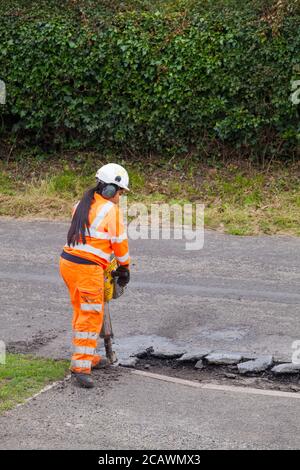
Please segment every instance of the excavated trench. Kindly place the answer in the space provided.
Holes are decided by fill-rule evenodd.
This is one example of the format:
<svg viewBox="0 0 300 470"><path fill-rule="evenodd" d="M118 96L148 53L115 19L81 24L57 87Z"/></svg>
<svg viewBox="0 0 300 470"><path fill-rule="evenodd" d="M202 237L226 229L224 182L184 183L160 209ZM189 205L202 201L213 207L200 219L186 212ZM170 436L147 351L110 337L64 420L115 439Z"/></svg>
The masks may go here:
<svg viewBox="0 0 300 470"><path fill-rule="evenodd" d="M184 362L168 358L158 358L151 355L150 349L142 357L138 358L135 369L182 379L195 381L203 384L208 383L212 383L222 385L232 385L256 388L267 390L274 390L300 393L300 373L291 374L275 375L269 370L258 373L254 373L240 374L236 365L210 365L203 360L203 368L199 369L194 368L196 361L190 362ZM10 342L7 346L7 351L15 353L31 354L34 353L38 356L39 349L54 340L57 335L51 331L46 334L41 332L37 333L30 341L24 341ZM273 366L278 364L274 363Z"/></svg>
<svg viewBox="0 0 300 470"><path fill-rule="evenodd" d="M201 369L195 369L195 362L179 362L174 359L161 359L152 357L149 355L139 359L134 369L146 371L157 374L161 374L186 380L190 380L202 383L213 383L221 385L232 385L256 388L267 390L275 390L289 392L300 393L300 373L295 374L276 376L269 370L259 373L249 373L245 375L238 374L238 369L236 365L221 365L215 366L207 364Z"/></svg>

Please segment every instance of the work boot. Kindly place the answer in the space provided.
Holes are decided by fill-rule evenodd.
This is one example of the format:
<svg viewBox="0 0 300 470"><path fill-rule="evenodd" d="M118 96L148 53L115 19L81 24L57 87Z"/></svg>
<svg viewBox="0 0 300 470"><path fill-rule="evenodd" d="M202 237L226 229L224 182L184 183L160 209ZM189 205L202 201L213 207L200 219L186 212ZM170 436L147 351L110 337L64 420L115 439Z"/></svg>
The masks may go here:
<svg viewBox="0 0 300 470"><path fill-rule="evenodd" d="M111 364L109 360L105 357L101 357L101 359L96 365L92 365L92 369L95 370L96 370L108 367Z"/></svg>
<svg viewBox="0 0 300 470"><path fill-rule="evenodd" d="M72 372L72 376L76 379L78 384L83 387L86 388L92 388L94 387L94 383L92 378L90 374L80 373Z"/></svg>

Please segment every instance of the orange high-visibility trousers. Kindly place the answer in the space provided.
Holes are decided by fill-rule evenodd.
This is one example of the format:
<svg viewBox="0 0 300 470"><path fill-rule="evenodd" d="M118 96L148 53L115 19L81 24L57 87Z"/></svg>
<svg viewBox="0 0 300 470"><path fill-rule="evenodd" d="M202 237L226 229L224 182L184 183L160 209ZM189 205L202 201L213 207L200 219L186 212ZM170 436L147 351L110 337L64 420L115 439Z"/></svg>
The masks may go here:
<svg viewBox="0 0 300 470"><path fill-rule="evenodd" d="M100 356L96 354L97 340L102 327L104 315L104 279L103 268L99 265L91 265L79 264L60 258L60 273L69 290L72 306L73 304L73 319L72 323L73 333L73 354L70 368L73 372L77 372L90 374L92 365L93 367L101 360Z"/></svg>

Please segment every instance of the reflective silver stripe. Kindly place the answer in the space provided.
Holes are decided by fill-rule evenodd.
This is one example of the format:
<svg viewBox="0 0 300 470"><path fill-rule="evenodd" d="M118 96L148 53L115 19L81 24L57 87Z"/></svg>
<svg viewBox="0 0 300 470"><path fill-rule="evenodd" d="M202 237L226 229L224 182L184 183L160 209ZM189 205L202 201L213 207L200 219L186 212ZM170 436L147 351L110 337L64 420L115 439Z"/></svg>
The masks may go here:
<svg viewBox="0 0 300 470"><path fill-rule="evenodd" d="M114 203L110 201L108 202L102 206L99 212L95 218L93 222L90 227L91 229L96 230L99 225L109 211L114 205Z"/></svg>
<svg viewBox="0 0 300 470"><path fill-rule="evenodd" d="M72 360L71 362L71 366L77 368L86 368L90 369L91 367L92 361L90 360Z"/></svg>
<svg viewBox="0 0 300 470"><path fill-rule="evenodd" d="M110 240L110 235L106 232L100 232L94 229L90 228L90 230L89 232L87 228L85 231L85 235L93 238L102 239Z"/></svg>
<svg viewBox="0 0 300 470"><path fill-rule="evenodd" d="M97 230L91 229L88 233L88 229L85 230L85 234L87 237L89 236L93 238L108 240L109 240L113 243L121 243L122 241L127 239L127 234L125 233L120 236L116 237L116 236L111 237L108 232L101 232Z"/></svg>
<svg viewBox="0 0 300 470"><path fill-rule="evenodd" d="M83 311L96 311L101 312L102 310L102 304L101 304L83 303L81 304L80 305L80 309Z"/></svg>
<svg viewBox="0 0 300 470"><path fill-rule="evenodd" d="M74 346L74 354L76 353L81 354L94 355L95 351L95 348L84 346Z"/></svg>
<svg viewBox="0 0 300 470"><path fill-rule="evenodd" d="M123 233L121 236L117 237L111 237L111 242L114 243L120 243L125 240L127 239L127 233Z"/></svg>
<svg viewBox="0 0 300 470"><path fill-rule="evenodd" d="M127 253L127 254L121 257L116 256L116 259L121 262L124 262L128 260L129 258L129 253Z"/></svg>
<svg viewBox="0 0 300 470"><path fill-rule="evenodd" d="M99 334L97 333L90 332L74 331L74 338L79 339L88 339L97 340L99 336Z"/></svg>
<svg viewBox="0 0 300 470"><path fill-rule="evenodd" d="M110 259L110 254L105 253L105 252L90 245L84 244L77 244L79 245L75 245L74 248L76 250L82 251L94 254L109 261Z"/></svg>

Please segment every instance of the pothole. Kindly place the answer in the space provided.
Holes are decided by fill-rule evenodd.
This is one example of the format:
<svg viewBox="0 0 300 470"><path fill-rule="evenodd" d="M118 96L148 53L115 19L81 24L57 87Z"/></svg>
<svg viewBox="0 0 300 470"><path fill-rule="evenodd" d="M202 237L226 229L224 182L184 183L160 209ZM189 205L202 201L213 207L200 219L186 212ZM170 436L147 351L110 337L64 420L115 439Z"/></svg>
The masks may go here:
<svg viewBox="0 0 300 470"><path fill-rule="evenodd" d="M245 376L238 373L237 366L233 365L221 366L222 365L215 366L207 364L200 370L195 369L195 364L189 362L181 363L173 359L160 359L149 356L148 357L140 358L135 365L135 369L158 374L162 374L182 379L196 381L202 383L213 383L221 385L232 385L256 388L267 390L275 390L300 393L300 381L299 374L292 375L276 376L270 371L262 372L258 374L250 373Z"/></svg>
<svg viewBox="0 0 300 470"><path fill-rule="evenodd" d="M56 338L58 334L52 333L45 333L39 332L33 336L30 340L17 341L13 342L9 342L7 346L7 351L11 353L25 353L23 354L34 352L38 350L43 346L47 344Z"/></svg>

